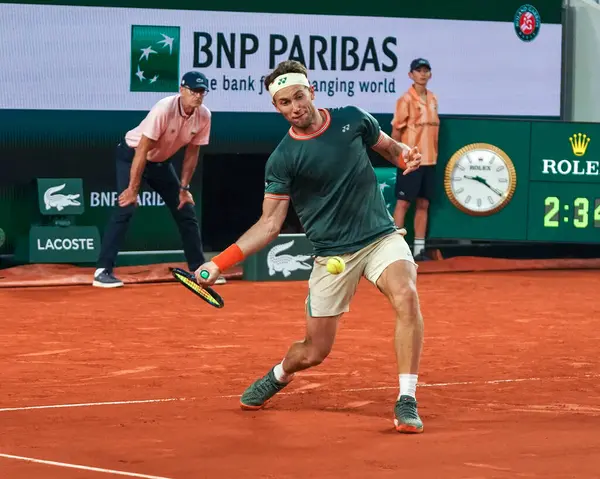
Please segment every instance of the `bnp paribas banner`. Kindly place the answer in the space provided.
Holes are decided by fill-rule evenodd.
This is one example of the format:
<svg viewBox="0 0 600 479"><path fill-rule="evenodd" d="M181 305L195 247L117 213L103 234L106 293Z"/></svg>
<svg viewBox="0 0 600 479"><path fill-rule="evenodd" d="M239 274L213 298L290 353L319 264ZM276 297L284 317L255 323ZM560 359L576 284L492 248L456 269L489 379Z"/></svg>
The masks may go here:
<svg viewBox="0 0 600 479"><path fill-rule="evenodd" d="M210 80L211 92L205 103L214 111L241 112L274 111L262 80L281 60L296 59L307 65L320 105L331 107L354 104L374 113L389 113L400 95L411 84L407 76L410 61L417 57L426 57L434 67L430 87L440 97L440 114L530 115L557 116L560 112L561 65L561 24L547 24L533 5L524 5L503 21L483 21L260 13L39 5L0 4L0 109L144 110L164 96L177 91L179 77L188 70L202 70Z"/></svg>

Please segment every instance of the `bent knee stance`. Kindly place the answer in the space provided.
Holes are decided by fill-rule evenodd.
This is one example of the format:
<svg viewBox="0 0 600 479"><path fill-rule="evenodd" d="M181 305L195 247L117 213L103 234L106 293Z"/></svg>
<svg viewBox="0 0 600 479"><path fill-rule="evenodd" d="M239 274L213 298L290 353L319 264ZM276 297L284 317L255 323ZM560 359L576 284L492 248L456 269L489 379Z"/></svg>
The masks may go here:
<svg viewBox="0 0 600 479"><path fill-rule="evenodd" d="M304 365L308 367L313 367L318 365L322 363L329 354L331 350L331 345L327 344L318 344L308 338L303 341L305 346L305 350Z"/></svg>

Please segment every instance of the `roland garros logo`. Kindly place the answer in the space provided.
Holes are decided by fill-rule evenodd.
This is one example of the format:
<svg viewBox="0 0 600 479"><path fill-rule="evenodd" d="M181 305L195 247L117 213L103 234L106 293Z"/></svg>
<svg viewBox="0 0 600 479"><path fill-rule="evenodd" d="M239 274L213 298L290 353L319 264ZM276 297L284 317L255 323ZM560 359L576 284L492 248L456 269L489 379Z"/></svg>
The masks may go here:
<svg viewBox="0 0 600 479"><path fill-rule="evenodd" d="M541 18L539 13L536 8L531 5L527 4L520 7L515 14L514 21L515 32L522 41L529 42L535 39L539 33L541 22Z"/></svg>

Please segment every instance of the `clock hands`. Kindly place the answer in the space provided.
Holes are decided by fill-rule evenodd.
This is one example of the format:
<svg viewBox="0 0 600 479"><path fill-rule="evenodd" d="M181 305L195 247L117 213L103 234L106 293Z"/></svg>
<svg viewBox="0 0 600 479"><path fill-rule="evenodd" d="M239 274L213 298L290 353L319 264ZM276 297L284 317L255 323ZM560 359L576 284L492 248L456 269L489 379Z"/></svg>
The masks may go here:
<svg viewBox="0 0 600 479"><path fill-rule="evenodd" d="M465 175L463 176L467 179L471 179L480 183L486 186L499 196L503 196L503 193L499 190L490 185L487 181L487 180L480 176L475 176Z"/></svg>

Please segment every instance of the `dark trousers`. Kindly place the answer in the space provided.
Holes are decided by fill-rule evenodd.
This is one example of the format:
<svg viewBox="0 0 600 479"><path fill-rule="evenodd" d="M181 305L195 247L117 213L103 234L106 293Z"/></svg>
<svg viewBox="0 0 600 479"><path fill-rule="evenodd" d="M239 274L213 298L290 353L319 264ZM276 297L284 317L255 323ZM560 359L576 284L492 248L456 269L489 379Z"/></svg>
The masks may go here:
<svg viewBox="0 0 600 479"><path fill-rule="evenodd" d="M195 211L194 206L187 204L181 209L177 209L179 203L180 183L171 161L168 160L162 163L146 162L142 178L150 187L160 195L171 213L178 227L183 244L183 249L190 271L194 271L205 262L199 225ZM118 206L111 216L104 233L98 263L98 268L105 268L110 271L114 268L117 256L126 234L129 223L137 206L133 205L122 207ZM135 149L128 147L123 139L116 148L116 168L117 190L120 195L129 186L131 165L135 153Z"/></svg>

